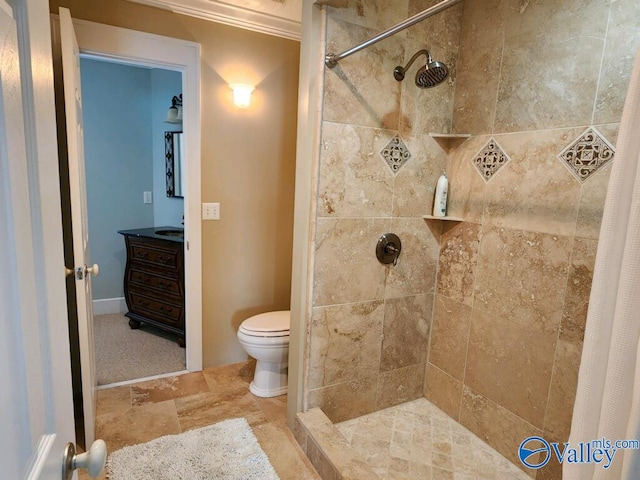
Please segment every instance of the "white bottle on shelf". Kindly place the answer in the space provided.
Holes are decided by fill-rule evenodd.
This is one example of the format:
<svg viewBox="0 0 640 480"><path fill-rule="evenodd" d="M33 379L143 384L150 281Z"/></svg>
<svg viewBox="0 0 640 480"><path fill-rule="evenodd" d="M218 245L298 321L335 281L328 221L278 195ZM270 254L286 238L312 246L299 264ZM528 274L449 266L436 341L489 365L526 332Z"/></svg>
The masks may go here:
<svg viewBox="0 0 640 480"><path fill-rule="evenodd" d="M433 217L445 217L447 208L448 180L446 174L442 174L437 181L434 199L433 210Z"/></svg>

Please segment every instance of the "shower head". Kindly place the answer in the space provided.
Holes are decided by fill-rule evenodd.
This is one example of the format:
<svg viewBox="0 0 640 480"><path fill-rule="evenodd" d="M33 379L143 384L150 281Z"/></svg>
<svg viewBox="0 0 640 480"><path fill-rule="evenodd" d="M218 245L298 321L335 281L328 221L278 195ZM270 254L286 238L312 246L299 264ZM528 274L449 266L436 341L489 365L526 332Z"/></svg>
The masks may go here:
<svg viewBox="0 0 640 480"><path fill-rule="evenodd" d="M437 86L447 78L449 72L447 67L444 63L433 60L430 54L427 50L421 50L414 54L405 67L397 66L394 70L394 78L398 81L402 81L405 77L406 70L410 67L417 57L423 54L427 56L427 61L425 65L420 68L416 74L415 83L419 88L429 88Z"/></svg>
<svg viewBox="0 0 640 480"><path fill-rule="evenodd" d="M447 78L449 73L448 68L444 63L436 61L429 61L426 65L420 68L417 73L415 79L416 86L423 88L429 88L437 86Z"/></svg>

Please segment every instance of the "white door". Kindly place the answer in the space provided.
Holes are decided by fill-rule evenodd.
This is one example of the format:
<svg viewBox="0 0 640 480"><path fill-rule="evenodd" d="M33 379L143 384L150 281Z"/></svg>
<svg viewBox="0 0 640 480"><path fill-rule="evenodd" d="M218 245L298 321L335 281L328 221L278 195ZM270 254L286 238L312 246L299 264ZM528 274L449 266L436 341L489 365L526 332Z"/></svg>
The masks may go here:
<svg viewBox="0 0 640 480"><path fill-rule="evenodd" d="M50 48L46 2L39 0L17 1L13 4L29 22L16 22L18 15L4 0L0 0L0 386L0 477L8 479L59 480L61 476L63 452L66 443L74 441L73 413L67 324L65 308L61 231L60 220L56 223L54 214L44 218L49 207L42 208L42 199L46 197L55 209L56 189L39 189L57 181L55 174L44 180L37 175L46 157L51 161L46 165L58 169L49 151L42 154L38 149L43 146L55 151L55 137L44 132L52 128L53 114L47 118L31 118L25 135L23 96L29 101L31 114L41 110L39 94L43 90L53 104L52 80L46 65L38 72L28 68L32 50ZM38 31L32 35L26 25L36 29L44 23L45 35ZM59 245L58 251L49 256L51 245ZM44 237L51 231L59 233L58 241L51 235ZM18 42L18 38L31 40L29 45ZM21 63L20 52L27 61Z"/></svg>
<svg viewBox="0 0 640 480"><path fill-rule="evenodd" d="M97 385L95 371L95 363L91 279L91 274L97 275L98 265L88 266L90 261L87 214L86 185L84 157L84 142L79 47L74 31L70 11L65 8L59 8L60 28L60 46L61 50L65 107L72 227L74 266L76 273L76 296L81 369L85 438L86 446L94 442L95 430L96 392Z"/></svg>

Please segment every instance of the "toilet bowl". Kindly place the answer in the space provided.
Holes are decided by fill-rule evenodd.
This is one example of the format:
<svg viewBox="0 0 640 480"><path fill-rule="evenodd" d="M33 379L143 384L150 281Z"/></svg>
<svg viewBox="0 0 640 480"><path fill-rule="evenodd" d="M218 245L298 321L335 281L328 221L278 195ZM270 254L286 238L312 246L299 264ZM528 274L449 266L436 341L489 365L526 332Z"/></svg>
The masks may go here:
<svg viewBox="0 0 640 480"><path fill-rule="evenodd" d="M272 397L287 393L290 315L290 311L276 311L259 314L246 319L241 325L237 333L238 340L248 355L256 359L256 365L254 378L250 385L250 391L255 395L261 397Z"/></svg>

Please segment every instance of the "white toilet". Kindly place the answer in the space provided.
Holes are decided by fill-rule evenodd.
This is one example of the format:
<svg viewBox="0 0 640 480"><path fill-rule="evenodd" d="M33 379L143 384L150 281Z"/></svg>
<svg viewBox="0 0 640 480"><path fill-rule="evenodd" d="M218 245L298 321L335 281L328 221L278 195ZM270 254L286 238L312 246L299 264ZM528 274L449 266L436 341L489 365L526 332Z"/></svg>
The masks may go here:
<svg viewBox="0 0 640 480"><path fill-rule="evenodd" d="M237 333L239 341L248 355L257 360L254 378L250 385L250 391L255 395L261 397L273 397L287 393L290 316L290 311L276 311L259 314L246 319L241 325Z"/></svg>

